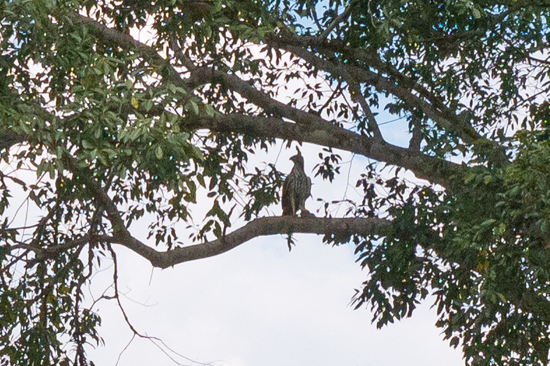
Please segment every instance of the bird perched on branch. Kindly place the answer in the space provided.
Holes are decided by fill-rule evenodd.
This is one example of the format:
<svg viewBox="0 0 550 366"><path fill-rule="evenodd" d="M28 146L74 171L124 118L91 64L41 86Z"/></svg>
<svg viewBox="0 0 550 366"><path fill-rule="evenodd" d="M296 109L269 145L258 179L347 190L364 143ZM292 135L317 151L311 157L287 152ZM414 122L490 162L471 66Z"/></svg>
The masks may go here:
<svg viewBox="0 0 550 366"><path fill-rule="evenodd" d="M286 178L283 184L282 199L282 203L283 215L288 215L295 216L299 209L301 212L301 216L310 216L311 214L305 207L305 201L310 196L311 190L311 179L305 174L304 167L304 160L300 152L298 150L298 154L291 157L290 160L294 163L294 167Z"/></svg>

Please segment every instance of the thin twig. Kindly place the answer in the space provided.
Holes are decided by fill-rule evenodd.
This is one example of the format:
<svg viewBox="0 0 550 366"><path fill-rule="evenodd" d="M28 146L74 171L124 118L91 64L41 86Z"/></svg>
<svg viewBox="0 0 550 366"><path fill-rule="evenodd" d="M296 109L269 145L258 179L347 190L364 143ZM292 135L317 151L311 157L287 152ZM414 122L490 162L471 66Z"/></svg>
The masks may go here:
<svg viewBox="0 0 550 366"><path fill-rule="evenodd" d="M337 16L325 30L321 35L319 38L321 39L325 39L344 18L347 17L354 3L355 2L351 1L350 2L341 14Z"/></svg>
<svg viewBox="0 0 550 366"><path fill-rule="evenodd" d="M108 249L111 254L113 261L113 286L115 293L114 297L126 323L132 332L133 334L131 339L121 352L118 357L116 365L117 365L122 355L128 348L137 335L140 338L149 340L152 343L174 363L181 366L188 366L179 362L167 352L167 350L188 361L205 366L209 366L209 364L198 362L184 356L176 352L165 344L163 340L157 337L145 335L140 333L131 322L120 300L120 293L118 289L118 263L116 253L109 244ZM161 346L155 342L159 342L162 346Z"/></svg>
<svg viewBox="0 0 550 366"><path fill-rule="evenodd" d="M373 134L373 138L383 141L383 138L377 123L376 119L361 90L359 83L355 82L346 72L346 77L349 87L350 91L355 98L358 103L363 111L367 119L367 123L371 130Z"/></svg>

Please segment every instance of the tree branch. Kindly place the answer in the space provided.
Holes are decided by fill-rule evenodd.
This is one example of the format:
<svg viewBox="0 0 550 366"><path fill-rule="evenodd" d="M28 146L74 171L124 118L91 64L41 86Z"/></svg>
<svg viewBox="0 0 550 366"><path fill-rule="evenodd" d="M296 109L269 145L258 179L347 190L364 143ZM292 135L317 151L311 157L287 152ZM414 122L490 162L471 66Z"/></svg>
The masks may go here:
<svg viewBox="0 0 550 366"><path fill-rule="evenodd" d="M446 186L450 185L447 177L456 174L458 166L443 160L428 157L417 151L401 148L393 145L367 138L341 128L312 113L308 113L275 100L265 93L255 88L249 83L234 75L223 73L208 67L194 68L189 79L183 80L178 76L172 80L179 86L190 87L217 81L222 82L231 89L270 113L296 121L297 124L285 122L277 118L236 115L220 116L215 119L202 118L199 122L199 126L213 130L227 130L230 126L236 132L246 133L253 130L258 136L277 137L292 140L309 142L355 152L373 159L404 167L411 170L419 177ZM106 38L118 43L122 46L135 47L151 57L154 62L165 65L169 62L161 57L154 48L141 43L130 36L107 27L96 21L80 15L70 17L76 22L92 26ZM339 72L334 65L306 51L300 53L300 57L306 57L320 67ZM362 76L375 79L382 78L375 74L365 71L368 75ZM12 137L11 141L21 141L23 136ZM394 84L385 78L385 84ZM388 88L392 88L384 84Z"/></svg>
<svg viewBox="0 0 550 366"><path fill-rule="evenodd" d="M327 146L331 146L330 142L333 138L331 134L344 131L333 124L314 114L289 106L274 99L267 94L255 88L248 82L233 74L227 74L206 66L191 69L191 76L184 80L180 78L173 79L174 83L185 88L191 88L210 83L218 82L238 93L252 103L262 108L265 113L287 118L303 126L309 125L309 128L294 126L295 131L293 140L302 141L308 141L300 137L302 132L309 132L309 137L318 141L326 141ZM428 159L434 166L426 166L427 160L425 156L418 152L414 152L380 141L376 143L364 137L350 132L346 137L353 137L354 151L377 160L403 166L413 171L421 178L427 179L432 182L448 186L447 176L457 172L453 169L452 173L439 176L445 169L453 165L438 159ZM383 90L393 90L410 99L411 105L420 104L426 114L430 115L424 109L434 110L429 104L400 87L396 87L394 83L373 73L357 68L343 70L309 52L292 47L288 52L295 52L300 57L322 69L363 81L375 83ZM139 42L128 35L107 27L91 19L78 15L76 19L83 24L89 24L100 30L103 36L123 46L132 46L144 51L156 62L164 64L168 62L163 58L151 47ZM264 128L262 136L272 136ZM182 57L182 52L176 52L176 57ZM440 118L439 114L433 112L434 117ZM215 128L216 124L211 124L208 128ZM273 124L274 120L270 120L270 128ZM253 123L249 123L247 127L252 127ZM185 63L190 60L180 60ZM343 142L340 146L347 146ZM448 122L449 128L452 123Z"/></svg>
<svg viewBox="0 0 550 366"><path fill-rule="evenodd" d="M301 58L317 68L324 70L333 75L338 75L346 79L352 78L356 82L364 83L372 85L379 91L388 92L399 98L411 106L420 108L427 116L444 129L457 131L464 140L469 142L477 140L482 137L469 124L465 122L453 113L449 112L441 111L434 105L414 94L408 89L383 76L362 68L356 66L340 64L336 64L320 57L304 48L281 44L277 45L286 51Z"/></svg>
<svg viewBox="0 0 550 366"><path fill-rule="evenodd" d="M186 262L215 256L231 250L257 237L270 235L294 233L321 234L327 236L360 235L364 236L378 234L383 234L383 230L391 225L391 221L375 218L323 218L309 217L305 218L289 216L279 216L277 217L267 217L255 219L244 226L220 238L209 242L182 247L166 251L158 251L135 238L127 231L116 233L112 236L104 235L98 235L95 239L100 242L122 245L144 258L150 261L154 267L165 268ZM33 251L41 259L52 258L67 250L87 244L92 239L88 236L56 246L41 248L25 244L10 246L10 250L20 249Z"/></svg>
<svg viewBox="0 0 550 366"><path fill-rule="evenodd" d="M252 103L260 107L269 115L269 114L287 118L301 124L311 124L317 122L324 122L325 120L315 114L309 113L299 109L280 102L272 98L266 93L255 88L248 82L233 74L227 74L213 69L206 66L193 70L190 78L186 79L186 87L195 87L210 83L222 83L231 90L238 93Z"/></svg>
<svg viewBox="0 0 550 366"><path fill-rule="evenodd" d="M183 81L179 73L175 70L173 68L169 61L159 55L156 49L137 40L128 34L116 30L88 17L75 13L71 13L69 16L72 22L90 26L96 33L113 42L114 42L123 47L134 48L140 51L143 55L147 57L149 62L157 66L169 66L173 71L164 76L175 84L183 87L184 85Z"/></svg>
<svg viewBox="0 0 550 366"><path fill-rule="evenodd" d="M326 39L329 35L336 27L340 22L341 22L348 16L351 9L355 2L351 1L350 2L341 14L334 18L332 22L330 24L320 36L319 38L322 39Z"/></svg>
<svg viewBox="0 0 550 366"><path fill-rule="evenodd" d="M409 149L420 150L423 137L421 121L421 118L418 116L416 111L413 111L412 114L412 136L409 142Z"/></svg>
<svg viewBox="0 0 550 366"><path fill-rule="evenodd" d="M365 114L367 119L367 123L371 130L373 134L374 139L382 141L383 139L382 135L379 128L374 115L368 103L361 90L360 84L348 77L346 77L346 82L347 82L351 92L355 97L362 109Z"/></svg>
<svg viewBox="0 0 550 366"><path fill-rule="evenodd" d="M305 233L331 235L349 235L353 234L366 235L375 234L390 226L391 222L387 220L374 218L315 218L311 217L305 218L286 216L279 217L266 217L253 220L244 226L225 236L209 242L174 249L164 252L160 252L132 237L129 233L118 235L112 242L124 246L150 261L152 265L156 267L165 268L189 261L211 257L228 251L256 237L276 234L299 233Z"/></svg>
<svg viewBox="0 0 550 366"><path fill-rule="evenodd" d="M283 121L279 118L253 116L238 114L227 114L214 117L201 117L196 122L196 127L222 132L232 132L304 142L340 149L362 155L373 159L409 169L419 178L450 188L451 183L450 177L457 174L464 168L457 164L425 155L418 150L399 147L376 139L366 137L342 128L323 120L306 126Z"/></svg>

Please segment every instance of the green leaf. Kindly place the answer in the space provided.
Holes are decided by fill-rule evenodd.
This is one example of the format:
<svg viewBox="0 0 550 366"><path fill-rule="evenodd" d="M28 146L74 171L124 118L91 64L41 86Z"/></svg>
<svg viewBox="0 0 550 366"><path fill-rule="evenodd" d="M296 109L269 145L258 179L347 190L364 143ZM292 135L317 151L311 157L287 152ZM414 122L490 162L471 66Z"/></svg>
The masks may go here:
<svg viewBox="0 0 550 366"><path fill-rule="evenodd" d="M94 147L94 145L90 142L87 140L82 140L82 146L86 149L93 149Z"/></svg>
<svg viewBox="0 0 550 366"><path fill-rule="evenodd" d="M191 98L186 105L186 109L188 110L191 110L195 115L199 115L199 109L197 103L193 100Z"/></svg>
<svg viewBox="0 0 550 366"><path fill-rule="evenodd" d="M160 145L156 147L155 151L155 155L159 160L163 158L163 151Z"/></svg>
<svg viewBox="0 0 550 366"><path fill-rule="evenodd" d="M214 116L216 112L212 106L208 104L206 104L205 106L204 104L205 110L205 112L207 116Z"/></svg>

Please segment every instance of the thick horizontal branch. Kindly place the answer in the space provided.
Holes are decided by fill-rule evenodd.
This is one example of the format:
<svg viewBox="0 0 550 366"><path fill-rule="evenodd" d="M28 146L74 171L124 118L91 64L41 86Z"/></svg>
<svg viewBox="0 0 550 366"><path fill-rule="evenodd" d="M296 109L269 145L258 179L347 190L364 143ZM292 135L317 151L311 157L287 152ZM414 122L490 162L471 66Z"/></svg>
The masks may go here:
<svg viewBox="0 0 550 366"><path fill-rule="evenodd" d="M133 251L142 257L150 261L154 267L165 268L186 262L215 256L231 250L257 237L280 234L314 234L330 236L358 235L363 236L379 234L383 236L383 230L391 225L391 221L375 218L321 218L309 217L305 218L290 216L279 216L260 218L252 221L219 239L201 244L197 244L165 251L158 251L135 238L127 231L118 231L111 236L103 235L92 236L87 235L81 238L61 245L48 247L37 247L29 245L11 245L10 250L22 249L35 252L39 260L53 258L68 250L88 244L92 241L97 242L121 245Z"/></svg>
<svg viewBox="0 0 550 366"><path fill-rule="evenodd" d="M291 141L305 142L347 151L393 165L402 167L411 171L419 178L450 188L450 177L458 174L464 167L450 162L425 155L416 149L404 148L358 134L321 119L305 125L287 122L279 118L254 116L238 114L228 114L214 117L201 117L193 124L184 126L198 129L202 128L218 132L230 132L251 135L255 137L278 138ZM16 135L9 131L0 134L0 139L3 148L8 148L15 144L26 140L26 135Z"/></svg>
<svg viewBox="0 0 550 366"><path fill-rule="evenodd" d="M237 114L228 114L214 117L203 117L198 120L198 126L212 131L241 133L259 137L274 138L303 142L340 149L411 170L417 177L450 188L450 177L458 174L464 167L450 162L425 155L416 149L403 148L375 139L367 137L345 129L323 120L306 125L286 122L279 118L253 116Z"/></svg>
<svg viewBox="0 0 550 366"><path fill-rule="evenodd" d="M242 227L214 241L178 248L163 252L158 251L145 244L126 233L121 232L115 235L111 242L121 245L135 252L144 258L150 261L154 267L166 268L181 263L210 257L224 253L256 237L279 234L300 233L331 235L350 235L355 234L363 236L380 233L382 229L389 227L392 223L388 220L373 218L317 218L311 217L305 218L289 216L267 217L254 220Z"/></svg>

